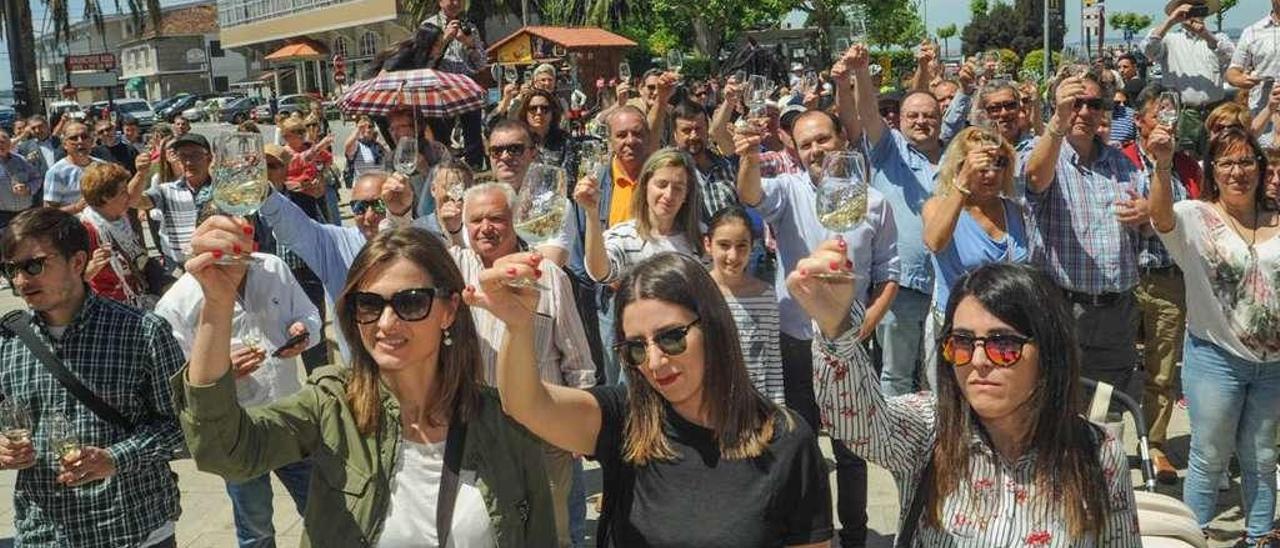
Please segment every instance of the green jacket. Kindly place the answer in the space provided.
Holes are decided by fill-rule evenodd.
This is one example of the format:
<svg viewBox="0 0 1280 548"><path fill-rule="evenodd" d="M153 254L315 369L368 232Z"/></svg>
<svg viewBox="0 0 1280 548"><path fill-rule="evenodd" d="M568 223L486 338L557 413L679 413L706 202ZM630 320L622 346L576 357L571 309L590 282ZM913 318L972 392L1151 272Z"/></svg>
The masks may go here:
<svg viewBox="0 0 1280 548"><path fill-rule="evenodd" d="M389 507L392 476L397 464L401 434L400 408L396 399L382 387L383 417L378 435L361 437L345 398L345 384L350 370L330 365L315 371L299 393L263 406L243 410L237 403L233 376L229 374L210 387L197 387L186 384L186 368L172 379L175 406L191 453L198 468L236 482L252 478L309 457L313 468L301 546L363 547L376 545ZM503 414L497 392L485 386L474 420L469 421L461 466L464 479L472 471L487 504L498 547L553 546L557 540L541 442Z"/></svg>

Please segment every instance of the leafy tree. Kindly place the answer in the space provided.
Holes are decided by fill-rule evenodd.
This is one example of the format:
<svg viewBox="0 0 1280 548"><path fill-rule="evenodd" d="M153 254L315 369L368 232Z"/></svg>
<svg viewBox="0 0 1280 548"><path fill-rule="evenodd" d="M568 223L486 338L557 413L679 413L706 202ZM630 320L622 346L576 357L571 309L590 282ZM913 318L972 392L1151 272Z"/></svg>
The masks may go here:
<svg viewBox="0 0 1280 548"><path fill-rule="evenodd" d="M1116 12L1111 14L1109 22L1112 29L1122 31L1126 42L1132 42L1134 36L1143 29L1151 25L1153 19L1148 15L1129 12Z"/></svg>
<svg viewBox="0 0 1280 548"><path fill-rule="evenodd" d="M1223 32L1223 27L1224 15L1226 11L1233 8L1238 4L1238 0L1220 0L1220 10L1215 14L1216 26L1218 32Z"/></svg>
<svg viewBox="0 0 1280 548"><path fill-rule="evenodd" d="M988 14L989 10L989 5L987 0L970 0L969 6L971 14L971 18L974 18Z"/></svg>
<svg viewBox="0 0 1280 548"><path fill-rule="evenodd" d="M936 31L938 38L942 40L944 48L943 57L949 56L949 39L956 36L958 31L955 23L939 27Z"/></svg>
<svg viewBox="0 0 1280 548"><path fill-rule="evenodd" d="M1015 6L1000 2L990 8L986 14L974 17L961 32L964 55L970 55L987 50L1008 47L1018 54L1023 55L1032 50L1043 47L1044 31L1043 25L1044 13L1043 0L1017 0ZM1049 34L1051 49L1060 49L1065 31L1065 24L1061 18L1054 18Z"/></svg>

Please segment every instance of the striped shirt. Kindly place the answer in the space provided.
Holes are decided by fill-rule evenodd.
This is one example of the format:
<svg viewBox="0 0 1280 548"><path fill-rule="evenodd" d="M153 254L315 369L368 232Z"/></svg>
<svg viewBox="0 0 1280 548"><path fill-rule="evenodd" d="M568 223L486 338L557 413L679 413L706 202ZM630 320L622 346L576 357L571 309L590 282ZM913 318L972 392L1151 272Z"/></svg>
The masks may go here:
<svg viewBox="0 0 1280 548"><path fill-rule="evenodd" d="M572 284L561 268L545 268L539 282L548 288L539 292L539 301L534 315L535 351L541 380L550 384L581 388L588 388L595 385L596 367L592 360L584 328L575 304ZM506 333L505 323L483 308L470 307L471 316L480 339L485 382L491 386L497 386L496 364ZM485 268L479 256L469 249L451 245L450 253L460 270L465 283L478 286L480 272Z"/></svg>
<svg viewBox="0 0 1280 548"><path fill-rule="evenodd" d="M0 391L8 398L24 404L35 423L31 437L37 459L32 467L18 471L14 493L16 546L62 546L114 548L137 545L179 514L179 493L168 463L175 449L183 446L183 437L171 403L170 378L180 370L185 359L167 323L158 317L90 293L77 314L58 339L38 316L31 326L73 375L134 424L131 431L103 420L68 392L14 334L0 333ZM45 419L60 412L70 421L81 444L108 450L118 471L109 479L71 488L58 484L59 459L50 444Z"/></svg>
<svg viewBox="0 0 1280 548"><path fill-rule="evenodd" d="M102 162L102 160L91 157L89 163L84 166L76 165L69 156L60 159L45 172L43 201L64 205L76 204L81 198L80 180L83 174L84 168L96 162Z"/></svg>
<svg viewBox="0 0 1280 548"><path fill-rule="evenodd" d="M1011 463L1004 459L978 434L971 439L970 473L943 502L940 512L941 530L923 523L905 524L899 517L899 531L916 526L914 546L947 547L1039 546L1066 547L1141 547L1136 509L1126 455L1120 440L1109 431L1099 434L1098 456L1106 484L1097 486L1106 490L1109 509L1098 538L1071 538L1061 503L1039 489L1035 480L1036 455L1032 451ZM823 423L836 439L844 441L854 453L890 471L895 479L902 509L910 506L937 440L937 420L933 393L925 392L888 398L881 393L879 377L857 337L862 311L860 306L855 306L853 328L831 341L818 332L814 340L814 385Z"/></svg>
<svg viewBox="0 0 1280 548"><path fill-rule="evenodd" d="M1128 199L1127 190L1136 191L1146 185L1146 178L1119 149L1108 146L1095 139L1096 159L1091 165L1085 165L1072 145L1065 142L1061 144L1053 182L1044 192L1038 193L1028 187L1027 197L1032 219L1042 244L1035 246L1043 270L1062 288L1092 295L1126 292L1137 285L1137 232L1121 224L1115 217L1114 204L1122 198ZM1021 154L1018 168L1024 177L1034 145Z"/></svg>
<svg viewBox="0 0 1280 548"><path fill-rule="evenodd" d="M772 288L766 288L761 294L736 296L725 290L723 294L736 325L748 374L755 388L768 399L779 404L784 404L782 361L780 346L780 321L778 299Z"/></svg>
<svg viewBox="0 0 1280 548"><path fill-rule="evenodd" d="M1117 146L1133 141L1137 138L1137 130L1135 122L1135 111L1127 106L1116 105L1113 109L1109 137L1110 142Z"/></svg>
<svg viewBox="0 0 1280 548"><path fill-rule="evenodd" d="M609 284L620 280L629 268L643 260L663 252L674 251L697 257L700 256L686 236L682 234L676 234L660 236L652 236L647 240L641 237L637 230L635 220L626 220L605 231L603 237L609 264L609 272L605 278L596 280L600 284Z"/></svg>
<svg viewBox="0 0 1280 548"><path fill-rule="evenodd" d="M42 187L43 179L37 168L20 155L15 153L11 153L0 159L0 211L13 212L22 211L31 207L32 203L32 194L38 193ZM13 186L19 183L25 184L31 194L21 196L13 193Z"/></svg>
<svg viewBox="0 0 1280 548"><path fill-rule="evenodd" d="M184 177L175 181L159 185L146 190L145 194L162 216L162 234L169 243L169 249L173 256L168 258L180 265L186 261L185 253L189 246L195 227L199 212L212 198L212 179L198 189L192 189Z"/></svg>

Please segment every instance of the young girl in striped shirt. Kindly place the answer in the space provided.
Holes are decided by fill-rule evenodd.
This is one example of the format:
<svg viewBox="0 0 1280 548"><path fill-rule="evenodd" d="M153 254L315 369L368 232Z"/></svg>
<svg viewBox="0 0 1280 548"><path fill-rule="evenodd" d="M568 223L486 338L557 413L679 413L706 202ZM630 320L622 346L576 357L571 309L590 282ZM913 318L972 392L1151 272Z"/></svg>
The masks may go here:
<svg viewBox="0 0 1280 548"><path fill-rule="evenodd" d="M718 286L728 305L736 325L744 358L750 379L757 390L771 401L781 404L784 400L782 363L780 350L779 309L776 293L771 286L750 274L747 269L754 241L759 235L754 232L747 212L742 206L732 205L722 209L711 218L702 242L707 254L711 259L711 276Z"/></svg>

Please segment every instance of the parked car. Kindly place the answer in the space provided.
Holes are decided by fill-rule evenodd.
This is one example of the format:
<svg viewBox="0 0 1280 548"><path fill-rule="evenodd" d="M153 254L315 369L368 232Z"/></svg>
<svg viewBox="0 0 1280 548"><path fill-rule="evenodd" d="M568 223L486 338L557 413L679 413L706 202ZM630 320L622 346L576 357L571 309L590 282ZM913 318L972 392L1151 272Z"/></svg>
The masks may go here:
<svg viewBox="0 0 1280 548"><path fill-rule="evenodd" d="M6 105L0 105L0 127L4 128L5 131L12 133L14 124L18 116L17 112L12 106Z"/></svg>
<svg viewBox="0 0 1280 548"><path fill-rule="evenodd" d="M228 104L243 97L239 95L222 95L224 96L211 97L196 101L196 103L181 113L190 121L210 121L210 113L218 113L219 119L221 110Z"/></svg>
<svg viewBox="0 0 1280 548"><path fill-rule="evenodd" d="M57 101L50 103L48 110L48 118L51 125L56 126L58 122L64 115L77 120L84 120L86 116L81 107L77 102L71 101Z"/></svg>
<svg viewBox="0 0 1280 548"><path fill-rule="evenodd" d="M120 120L125 121L132 120L136 120L140 129L144 133L149 132L157 121L157 117L151 105L144 99L129 98L115 101L115 111Z"/></svg>
<svg viewBox="0 0 1280 548"><path fill-rule="evenodd" d="M202 94L198 95L188 95L181 98L169 105L159 114L163 120L171 123L178 116L182 114L188 109L195 105L197 101L208 99L213 97L217 97L217 94Z"/></svg>
<svg viewBox="0 0 1280 548"><path fill-rule="evenodd" d="M188 93L183 92L168 98L163 98L153 103L153 110L156 114L158 119L163 119L163 114L167 109L167 108L182 98L191 95Z"/></svg>
<svg viewBox="0 0 1280 548"><path fill-rule="evenodd" d="M255 109L265 104L266 100L260 97L254 96L247 96L224 105L221 110L221 122L237 125L247 120L254 119L258 119L254 114Z"/></svg>

